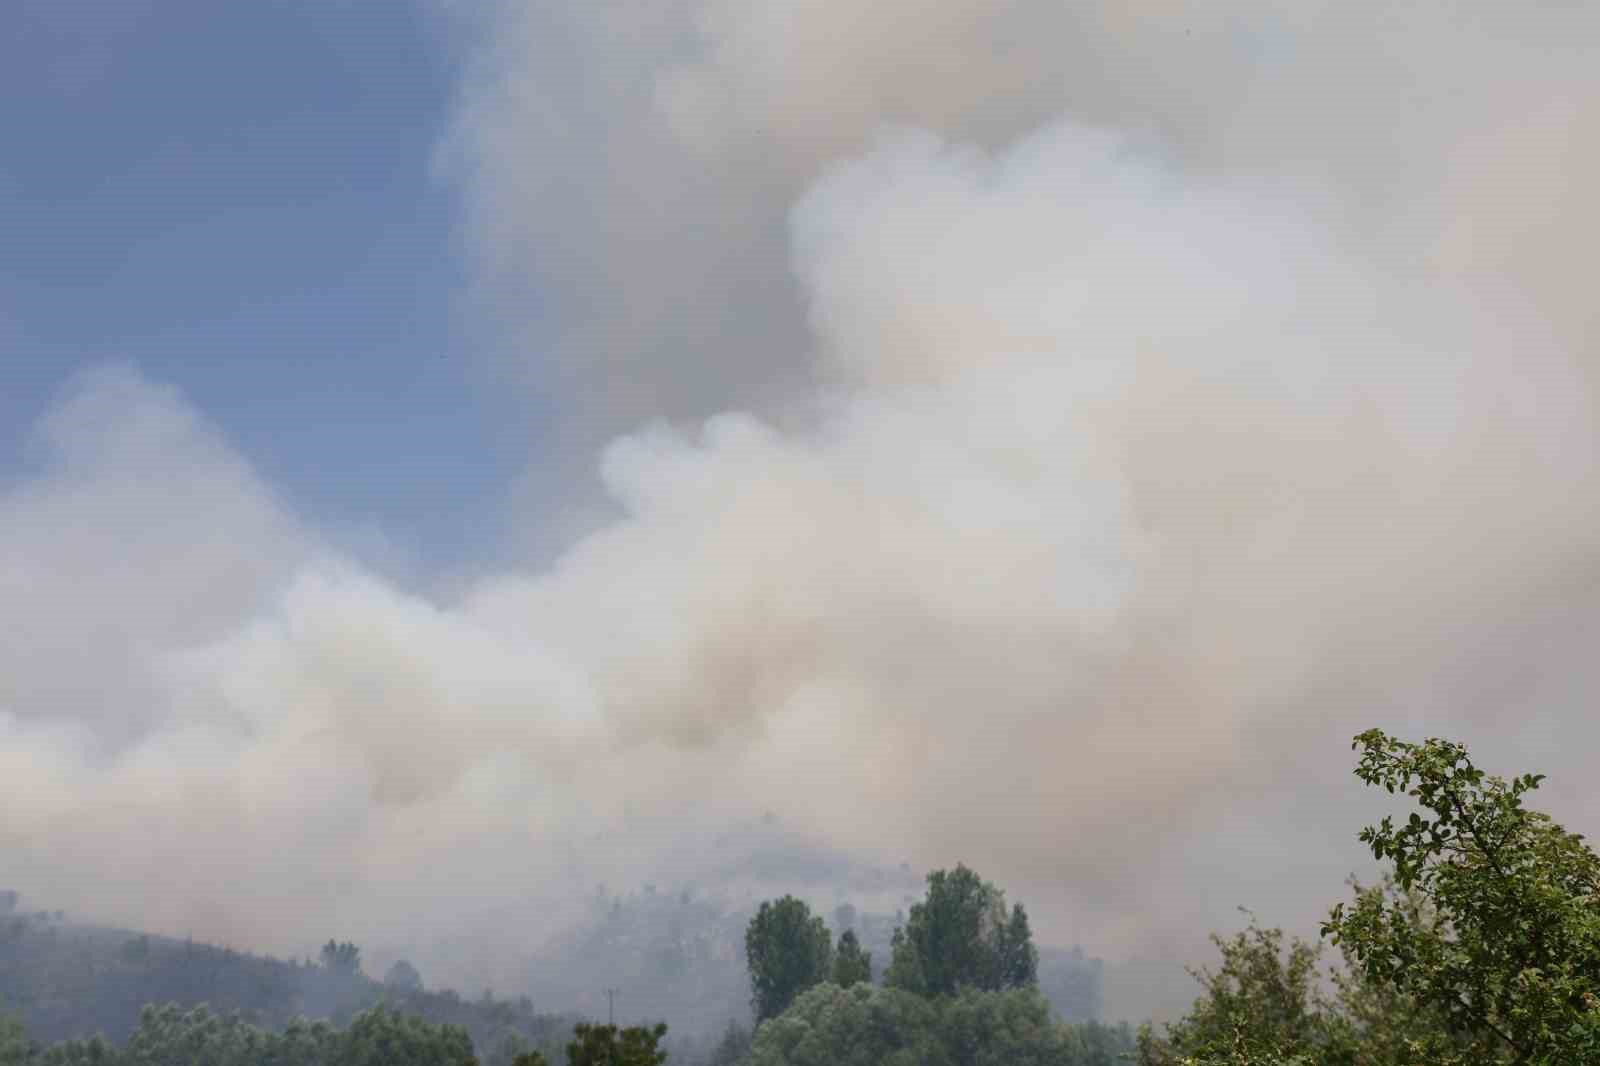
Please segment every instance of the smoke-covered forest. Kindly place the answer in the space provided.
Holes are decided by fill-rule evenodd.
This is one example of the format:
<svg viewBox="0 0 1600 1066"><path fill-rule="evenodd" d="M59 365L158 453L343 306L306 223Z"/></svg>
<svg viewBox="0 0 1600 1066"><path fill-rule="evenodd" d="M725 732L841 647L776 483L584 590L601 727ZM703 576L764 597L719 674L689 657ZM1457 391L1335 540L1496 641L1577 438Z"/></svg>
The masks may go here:
<svg viewBox="0 0 1600 1066"><path fill-rule="evenodd" d="M59 913L29 912L11 891L0 895L0 1003L11 1011L0 1023L0 1063L226 1066L395 1063L526 1066L565 1061L571 1066L649 1066L671 1060L708 1066L832 1066L836 1064L1106 1066L1120 1062L1151 1066L1462 1066L1486 1063L1566 1064L1600 1062L1600 859L1585 841L1527 804L1543 775L1496 776L1478 768L1463 745L1435 739L1414 744L1373 729L1356 737L1358 779L1408 802L1358 834L1385 867L1380 882L1352 885L1310 940L1258 925L1212 939L1220 958L1192 971L1200 987L1190 1012L1166 1025L1113 1025L1063 1014L1094 1008L1092 998L1059 1006L1041 993L1041 959L1025 906L965 866L929 873L924 896L895 918L886 943L868 917L842 905L830 922L792 894L762 902L742 927L743 988L711 987L697 977L726 947L721 939L685 936L689 928L719 928L721 915L690 899L599 900L603 924L568 944L590 973L642 978L641 963L659 959L658 978L695 990L678 1002L748 993L720 1033L672 1037L669 1020L616 1025L611 1002L607 1021L537 1011L531 998L465 1000L453 991L428 991L414 965L397 960L380 982L364 974L359 946L329 939L315 961L285 962L211 947L64 923Z"/></svg>

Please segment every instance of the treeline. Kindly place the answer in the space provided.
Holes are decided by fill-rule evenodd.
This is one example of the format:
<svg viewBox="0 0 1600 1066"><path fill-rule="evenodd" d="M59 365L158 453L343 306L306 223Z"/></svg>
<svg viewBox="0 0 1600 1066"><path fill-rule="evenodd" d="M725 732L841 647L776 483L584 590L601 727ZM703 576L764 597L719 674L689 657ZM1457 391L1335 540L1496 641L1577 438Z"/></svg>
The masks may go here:
<svg viewBox="0 0 1600 1066"><path fill-rule="evenodd" d="M163 1008L146 1007L133 1034L121 1047L98 1037L65 1041L46 1048L29 1040L20 1022L0 1018L0 1066L478 1066L470 1036L462 1027L436 1024L381 1007L359 1013L342 1029L325 1021L296 1020L280 1032L251 1025L237 1015L219 1016L203 1006L186 1012L174 1005ZM667 1056L659 1047L666 1025L627 1028L578 1023L564 1049L567 1066L660 1066ZM550 1061L541 1051L524 1049L507 1060L507 1066L545 1066Z"/></svg>

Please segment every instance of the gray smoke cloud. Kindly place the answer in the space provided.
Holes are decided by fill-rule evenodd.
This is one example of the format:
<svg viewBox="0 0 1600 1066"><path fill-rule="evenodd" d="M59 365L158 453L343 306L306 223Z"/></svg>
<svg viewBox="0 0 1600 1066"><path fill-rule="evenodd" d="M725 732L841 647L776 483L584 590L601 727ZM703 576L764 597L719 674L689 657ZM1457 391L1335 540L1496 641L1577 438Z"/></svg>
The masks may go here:
<svg viewBox="0 0 1600 1066"><path fill-rule="evenodd" d="M562 390L561 449L544 467L597 467L611 517L541 566L506 566L448 594L402 587L341 554L307 516L295 516L183 399L125 367L89 374L39 424L37 470L0 496L0 842L11 881L70 910L248 944L302 949L328 931L456 960L475 981L514 968L508 922L534 943L594 881L703 869L683 837L763 810L851 855L925 867L966 861L1028 902L1043 932L1111 955L1184 958L1241 903L1305 928L1360 859L1354 828L1376 808L1348 777L1348 736L1367 725L1465 738L1493 768L1551 772L1549 805L1580 829L1600 815L1582 774L1596 742L1594 637L1600 617L1596 312L1585 282L1597 232L1599 78L1584 59L1600 21L1590 5L1033 3L676 0L647 6L495 4L460 14L473 58L442 165L461 185L483 319L510 372Z"/></svg>

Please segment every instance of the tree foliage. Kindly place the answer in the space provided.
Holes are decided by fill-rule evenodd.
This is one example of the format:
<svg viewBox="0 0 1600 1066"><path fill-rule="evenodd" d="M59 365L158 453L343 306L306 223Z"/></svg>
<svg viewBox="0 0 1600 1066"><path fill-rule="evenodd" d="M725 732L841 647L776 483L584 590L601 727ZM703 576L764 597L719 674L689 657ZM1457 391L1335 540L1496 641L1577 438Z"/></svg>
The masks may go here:
<svg viewBox="0 0 1600 1066"><path fill-rule="evenodd" d="M40 1066L476 1066L471 1039L464 1030L381 1009L362 1012L343 1031L323 1022L295 1021L278 1033L251 1025L239 1015L221 1016L204 1007L186 1011L170 1004L162 1008L146 1007L131 1038L119 1049L101 1039L65 1041L46 1050L29 1047L16 1062Z"/></svg>
<svg viewBox="0 0 1600 1066"><path fill-rule="evenodd" d="M1138 1062L1143 1066L1166 1066L1179 1063L1316 1063L1320 1064L1353 1063L1354 1034L1351 1024L1320 983L1319 959L1322 946L1293 939L1285 952L1281 929L1263 929L1252 919L1247 929L1228 939L1211 936L1223 959L1218 968L1190 970L1204 990L1186 1017L1169 1027L1163 1040L1147 1029L1140 1033Z"/></svg>
<svg viewBox="0 0 1600 1066"><path fill-rule="evenodd" d="M993 990L1035 986L1037 979L1038 957L1025 911L1019 903L1007 912L1004 893L962 864L951 871L939 870L928 875L926 899L912 906L906 925L895 933L891 948L891 960L885 979L890 986L929 996L953 995L963 988Z"/></svg>
<svg viewBox="0 0 1600 1066"><path fill-rule="evenodd" d="M858 984L846 989L830 983L805 991L788 1011L757 1028L750 1059L751 1066L1111 1066L1122 1061L1133 1045L1131 1033L1102 1026L1066 1026L1052 1020L1047 1002L1035 990L981 991L969 988L951 997L929 998L899 988Z"/></svg>
<svg viewBox="0 0 1600 1066"><path fill-rule="evenodd" d="M1334 907L1323 934L1339 947L1344 964L1322 979L1317 947L1294 940L1285 948L1281 932L1254 926L1228 941L1214 938L1224 958L1219 970L1197 972L1204 991L1189 1015L1160 1038L1145 1030L1139 1040L1139 1061L1147 1066L1255 1063L1264 1066L1460 1066L1472 1063L1511 1063L1538 1066L1600 1062L1600 861L1581 839L1522 803L1542 778L1531 774L1505 781L1476 769L1463 746L1440 739L1408 744L1374 730L1357 736L1359 778L1420 806L1401 822L1390 816L1359 834L1378 859L1391 863L1391 874L1376 886L1354 885L1354 900Z"/></svg>
<svg viewBox="0 0 1600 1066"><path fill-rule="evenodd" d="M658 1046L669 1029L664 1023L652 1027L638 1026L620 1029L616 1026L580 1023L575 1028L573 1041L567 1045L568 1066L659 1066L667 1060L667 1053Z"/></svg>
<svg viewBox="0 0 1600 1066"><path fill-rule="evenodd" d="M1520 1063L1600 1062L1600 858L1578 837L1522 802L1543 778L1531 773L1506 781L1477 769L1463 746L1439 738L1412 745L1373 729L1355 738L1361 754L1356 773L1364 782L1413 799L1423 809L1397 824L1391 815L1359 834L1378 859L1392 862L1395 885L1420 899L1426 911L1384 892L1359 892L1352 904L1334 907L1323 933L1344 947L1370 983L1392 988L1438 1013L1451 1033L1468 1037L1470 1058L1501 1057Z"/></svg>
<svg viewBox="0 0 1600 1066"><path fill-rule="evenodd" d="M763 902L747 928L745 940L747 962L751 983L751 1003L757 1023L781 1014L803 990L830 979L832 968L832 940L821 917L813 916L807 904L790 895L779 900Z"/></svg>
<svg viewBox="0 0 1600 1066"><path fill-rule="evenodd" d="M832 982L844 988L863 982L870 983L872 979L871 954L863 950L853 929L847 929L840 935L834 958Z"/></svg>

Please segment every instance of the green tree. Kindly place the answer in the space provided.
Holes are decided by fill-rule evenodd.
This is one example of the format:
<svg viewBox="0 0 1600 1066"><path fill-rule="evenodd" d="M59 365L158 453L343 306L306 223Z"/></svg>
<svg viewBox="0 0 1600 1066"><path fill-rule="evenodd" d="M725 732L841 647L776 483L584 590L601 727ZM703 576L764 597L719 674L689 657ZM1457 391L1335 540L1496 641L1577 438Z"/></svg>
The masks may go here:
<svg viewBox="0 0 1600 1066"><path fill-rule="evenodd" d="M9 1016L0 1015L0 1066L22 1066L33 1058L33 1049L27 1037L26 1032L20 1021Z"/></svg>
<svg viewBox="0 0 1600 1066"><path fill-rule="evenodd" d="M1000 932L996 949L997 955L998 987L1032 987L1037 985L1039 957L1038 951L1032 940L1031 927L1025 910L1020 903L1014 905L1005 926Z"/></svg>
<svg viewBox="0 0 1600 1066"><path fill-rule="evenodd" d="M568 1066L659 1066L667 1060L667 1053L658 1046L668 1030L664 1023L651 1027L638 1026L620 1029L616 1026L581 1023L574 1028L574 1040L567 1045Z"/></svg>
<svg viewBox="0 0 1600 1066"><path fill-rule="evenodd" d="M936 1013L930 1001L902 990L860 983L846 990L830 983L810 988L797 997L790 1009L757 1027L749 1062L753 1066L948 1066L937 1045Z"/></svg>
<svg viewBox="0 0 1600 1066"><path fill-rule="evenodd" d="M938 870L928 875L926 899L913 905L905 925L895 931L891 943L891 959L885 983L922 995L949 996L966 987L990 991L1036 984L1038 957L1024 909L1019 905L1007 913L1004 893L962 864L951 871Z"/></svg>
<svg viewBox="0 0 1600 1066"><path fill-rule="evenodd" d="M871 953L863 950L853 929L847 929L840 935L834 958L832 982L845 989L859 982L872 982Z"/></svg>
<svg viewBox="0 0 1600 1066"><path fill-rule="evenodd" d="M781 900L763 902L747 927L745 939L747 962L752 988L751 1001L757 1024L781 1014L802 991L829 979L832 969L832 941L824 922L802 901L786 895Z"/></svg>
<svg viewBox="0 0 1600 1066"><path fill-rule="evenodd" d="M1367 784L1410 797L1421 809L1397 825L1392 815L1359 834L1377 859L1391 861L1397 892L1367 891L1334 908L1322 931L1345 950L1370 985L1390 989L1438 1015L1448 1029L1465 1040L1468 1059L1537 1064L1600 1062L1600 860L1582 839L1522 802L1541 783L1542 775L1527 774L1508 781L1477 769L1464 746L1437 738L1413 745L1372 729L1358 736L1353 746L1362 752L1355 773Z"/></svg>
<svg viewBox="0 0 1600 1066"><path fill-rule="evenodd" d="M807 990L784 1014L761 1025L756 1032L749 1066L1111 1066L1124 1062L1132 1049L1131 1033L1102 1026L1064 1026L1051 1018L1049 1005L1035 989L984 991L968 988L953 996L931 999L897 988L859 983L847 989L828 983Z"/></svg>
<svg viewBox="0 0 1600 1066"><path fill-rule="evenodd" d="M340 1066L477 1066L471 1039L465 1029L451 1025L435 1025L416 1017L378 1008L358 1013L346 1030L339 1034L334 1060Z"/></svg>
<svg viewBox="0 0 1600 1066"><path fill-rule="evenodd" d="M1260 928L1252 918L1247 929L1226 940L1214 934L1211 938L1223 957L1218 969L1190 970L1204 991L1187 1016L1169 1027L1163 1040L1147 1029L1140 1034L1138 1062L1143 1066L1165 1066L1182 1063L1316 1063L1320 1066L1355 1064L1355 1031L1333 998L1321 987L1319 965L1321 946L1293 939L1285 953L1282 930Z"/></svg>

